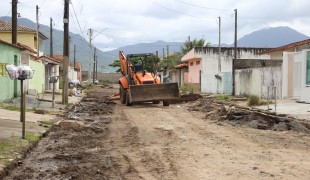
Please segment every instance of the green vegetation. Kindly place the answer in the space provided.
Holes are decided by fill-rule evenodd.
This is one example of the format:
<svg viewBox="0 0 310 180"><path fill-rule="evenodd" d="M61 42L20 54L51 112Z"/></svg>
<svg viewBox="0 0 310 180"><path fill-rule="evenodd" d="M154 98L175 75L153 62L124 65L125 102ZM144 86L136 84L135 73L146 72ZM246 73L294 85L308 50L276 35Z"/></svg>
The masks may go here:
<svg viewBox="0 0 310 180"><path fill-rule="evenodd" d="M184 85L180 87L180 90L183 92L188 92L193 93L193 87L189 85Z"/></svg>
<svg viewBox="0 0 310 180"><path fill-rule="evenodd" d="M267 105L269 102L269 104L273 104L275 102L268 100L270 101L260 99L259 97L255 95L250 95L252 96L249 96L247 105L250 106L258 106Z"/></svg>
<svg viewBox="0 0 310 180"><path fill-rule="evenodd" d="M255 95L250 95L252 96L249 96L247 104L249 106L256 106L260 105L260 98L259 97Z"/></svg>
<svg viewBox="0 0 310 180"><path fill-rule="evenodd" d="M2 106L2 109L4 109L12 111L20 111L20 106L17 106L10 105L6 106ZM32 107L31 109L26 109L26 112L35 112L36 111L36 107Z"/></svg>
<svg viewBox="0 0 310 180"><path fill-rule="evenodd" d="M216 96L216 99L219 100L226 100L230 99L230 96L226 94L222 94L224 95L220 95Z"/></svg>
<svg viewBox="0 0 310 180"><path fill-rule="evenodd" d="M40 133L38 136L38 134L26 133L25 138L28 142L33 144L34 143L38 142L41 138L41 137Z"/></svg>
<svg viewBox="0 0 310 180"><path fill-rule="evenodd" d="M10 159L14 159L22 150L23 145L22 140L12 140L8 142L0 142L0 157L3 157L0 160L1 160L6 164L10 162ZM16 153L17 151L17 155Z"/></svg>
<svg viewBox="0 0 310 180"><path fill-rule="evenodd" d="M183 43L183 46L181 50L183 55L184 55L190 51L192 49L190 48L199 47L206 47L210 46L210 43L205 44L205 39L201 38L203 39L198 39L198 41L195 37L195 39L190 42L189 40L188 42L188 40Z"/></svg>

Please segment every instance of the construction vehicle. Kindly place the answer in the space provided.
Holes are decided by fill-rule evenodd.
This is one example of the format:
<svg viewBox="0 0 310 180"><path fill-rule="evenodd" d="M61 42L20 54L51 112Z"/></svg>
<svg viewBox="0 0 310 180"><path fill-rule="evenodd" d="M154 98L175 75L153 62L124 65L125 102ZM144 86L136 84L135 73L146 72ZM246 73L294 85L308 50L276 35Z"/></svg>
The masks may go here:
<svg viewBox="0 0 310 180"><path fill-rule="evenodd" d="M156 104L160 103L160 101L163 101L163 106L169 106L169 102L180 97L177 83L160 83L160 78L156 75L158 67L158 57L151 53L139 54L128 54L126 57L121 50L119 54L121 68L121 72L123 76L119 79L120 88L119 92L120 98L120 102L131 107L132 103L141 102L152 102Z"/></svg>

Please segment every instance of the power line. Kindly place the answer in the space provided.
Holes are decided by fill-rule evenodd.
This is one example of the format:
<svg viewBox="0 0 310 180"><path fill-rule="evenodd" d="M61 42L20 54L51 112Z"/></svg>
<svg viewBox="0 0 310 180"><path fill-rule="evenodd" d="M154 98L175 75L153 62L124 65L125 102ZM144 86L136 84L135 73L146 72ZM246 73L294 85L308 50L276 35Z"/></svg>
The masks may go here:
<svg viewBox="0 0 310 180"><path fill-rule="evenodd" d="M77 23L79 27L81 33L84 39L86 39L83 32L78 19L76 13L72 0L71 2L72 8L76 19L77 21Z"/></svg>
<svg viewBox="0 0 310 180"><path fill-rule="evenodd" d="M215 16L214 18L212 17L203 17L191 15L176 11L172 9L166 7L150 0L148 0L149 2L162 8L168 10L177 14L179 14L191 17L203 19L215 19Z"/></svg>
<svg viewBox="0 0 310 180"><path fill-rule="evenodd" d="M214 8L210 8L206 7L193 4L189 3L179 0L174 0L176 1L180 3L181 3L195 7L201 8L204 9L212 10L219 11L230 11L232 10L218 9Z"/></svg>

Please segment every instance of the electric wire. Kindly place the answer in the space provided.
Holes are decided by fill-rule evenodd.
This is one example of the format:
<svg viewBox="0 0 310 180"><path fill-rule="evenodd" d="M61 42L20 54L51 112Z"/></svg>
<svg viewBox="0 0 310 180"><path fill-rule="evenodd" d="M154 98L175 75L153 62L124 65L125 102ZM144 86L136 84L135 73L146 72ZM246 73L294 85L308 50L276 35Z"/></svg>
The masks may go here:
<svg viewBox="0 0 310 180"><path fill-rule="evenodd" d="M175 13L178 14L191 17L195 18L206 19L213 19L216 17L202 17L193 15L187 14L177 11L174 10L164 6L153 1L149 0L148 0L149 2L162 8Z"/></svg>
<svg viewBox="0 0 310 180"><path fill-rule="evenodd" d="M174 0L176 1L180 3L181 3L195 7L201 8L204 9L212 10L219 11L230 11L232 10L220 9L214 8L210 8L206 7L193 4L189 3L179 0Z"/></svg>

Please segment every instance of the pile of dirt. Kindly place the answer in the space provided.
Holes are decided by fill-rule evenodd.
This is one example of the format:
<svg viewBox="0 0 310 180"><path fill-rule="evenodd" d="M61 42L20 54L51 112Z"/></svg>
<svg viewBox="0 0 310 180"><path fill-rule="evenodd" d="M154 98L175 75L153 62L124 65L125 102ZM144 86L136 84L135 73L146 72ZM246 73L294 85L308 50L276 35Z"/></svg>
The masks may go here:
<svg viewBox="0 0 310 180"><path fill-rule="evenodd" d="M180 99L172 100L171 99L170 104L178 104L183 102L187 103L185 102L194 101L195 101L201 98L202 98L202 96L198 94L182 94L180 97Z"/></svg>
<svg viewBox="0 0 310 180"><path fill-rule="evenodd" d="M264 130L283 131L293 131L305 133L310 133L310 127L309 123L281 114L271 113L267 111L246 108L235 105L230 101L220 101L213 99L201 99L188 107L188 111L197 111L205 113L205 118L211 120L220 122L224 122L231 125L236 126L243 127L247 127Z"/></svg>

